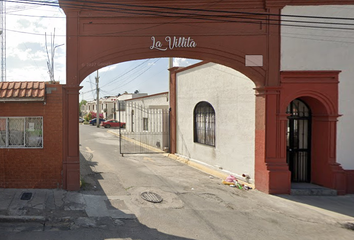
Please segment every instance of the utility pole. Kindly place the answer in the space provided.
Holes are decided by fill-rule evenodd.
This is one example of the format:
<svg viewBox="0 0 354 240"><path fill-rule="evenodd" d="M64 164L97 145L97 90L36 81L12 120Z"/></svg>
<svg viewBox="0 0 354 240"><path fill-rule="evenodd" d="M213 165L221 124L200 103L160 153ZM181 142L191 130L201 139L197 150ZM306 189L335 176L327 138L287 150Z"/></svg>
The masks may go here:
<svg viewBox="0 0 354 240"><path fill-rule="evenodd" d="M169 60L169 68L172 68L173 66L173 57L170 57Z"/></svg>
<svg viewBox="0 0 354 240"><path fill-rule="evenodd" d="M100 111L99 96L99 78L98 69L97 71L97 77L95 78L96 80L96 91L97 95L96 100L97 100L96 107L97 112L96 115L96 125L98 129L100 125L99 116Z"/></svg>

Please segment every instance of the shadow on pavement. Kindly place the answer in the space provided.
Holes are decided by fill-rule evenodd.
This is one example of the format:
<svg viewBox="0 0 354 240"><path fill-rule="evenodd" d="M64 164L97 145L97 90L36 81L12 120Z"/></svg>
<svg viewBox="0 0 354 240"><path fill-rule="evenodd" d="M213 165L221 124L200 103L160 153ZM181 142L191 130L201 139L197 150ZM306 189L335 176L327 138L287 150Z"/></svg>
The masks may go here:
<svg viewBox="0 0 354 240"><path fill-rule="evenodd" d="M94 239L110 240L111 239L139 239L144 240L157 239L166 240L170 239L183 240L188 240L193 238L181 237L160 232L141 223L139 221L134 214L130 214L129 218L121 218L101 217L101 225L106 227L108 231L101 232L102 237L94 237ZM80 168L82 185L80 192L84 196L85 200L88 196L91 198L100 197L98 204L99 204L110 211L114 211L119 214L120 213L124 215L125 207L125 203L119 203L122 205L122 209L117 208L116 204L112 205L112 201L109 199L99 181L105 178L102 176L104 173L94 171L97 162L92 161L93 157L93 154L89 152L80 152ZM95 208L100 206L91 206L88 202L86 206ZM87 212L91 211L89 208Z"/></svg>
<svg viewBox="0 0 354 240"><path fill-rule="evenodd" d="M307 205L316 209L320 210L324 210L332 212L339 214L345 215L350 217L354 217L354 195L334 196L303 196L283 195L277 195L277 198L278 197L298 203Z"/></svg>

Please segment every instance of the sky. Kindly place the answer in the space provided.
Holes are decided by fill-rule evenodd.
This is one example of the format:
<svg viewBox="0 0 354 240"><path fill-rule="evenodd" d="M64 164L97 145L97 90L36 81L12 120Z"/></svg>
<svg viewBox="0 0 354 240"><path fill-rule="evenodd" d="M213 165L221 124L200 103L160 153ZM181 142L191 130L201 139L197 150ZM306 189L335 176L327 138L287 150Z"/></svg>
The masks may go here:
<svg viewBox="0 0 354 240"><path fill-rule="evenodd" d="M54 7L20 3L6 2L6 30L5 34L6 38L6 81L50 81L47 64L48 58L46 47L46 42L49 53L51 52L51 45L54 36L54 44L55 49L54 62L54 79L62 84L66 84L66 36L66 26L65 13L58 7ZM105 67L99 70L100 96L115 96L126 91L133 92L137 90L142 93L146 93L151 94L168 91L168 58L161 58L159 59L147 59L125 62ZM96 71L81 82L80 101L85 100L89 101L96 98L95 83ZM174 58L173 66L187 66L200 61L198 60Z"/></svg>

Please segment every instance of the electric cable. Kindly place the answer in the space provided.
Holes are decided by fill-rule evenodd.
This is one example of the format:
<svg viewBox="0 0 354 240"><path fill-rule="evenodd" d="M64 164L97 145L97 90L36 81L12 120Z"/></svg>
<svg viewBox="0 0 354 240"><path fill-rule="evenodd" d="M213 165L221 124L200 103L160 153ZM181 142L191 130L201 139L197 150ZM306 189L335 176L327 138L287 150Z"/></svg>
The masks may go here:
<svg viewBox="0 0 354 240"><path fill-rule="evenodd" d="M229 14L241 14L249 16L258 16L277 17L277 19L268 18L267 21L287 22L319 24L323 24L353 26L353 23L344 23L322 22L300 21L288 20L284 19L280 20L280 17L297 18L302 18L321 19L332 20L353 21L354 18L328 17L319 16L299 15L291 15L263 13L252 12L236 11L214 10L206 9L184 8L167 7L157 6L149 6L128 4L108 3L100 3L98 4L92 1L75 1L78 2L96 4L91 10L107 11L118 10L123 11L121 10L129 11L142 12L148 15L155 14L169 14L162 17L170 17L174 15L180 15L181 13L177 10L188 11L188 12L193 11L191 14L185 15L180 16L186 18L197 18L205 19L205 17L213 17L214 21L216 17L227 18L236 18L256 20L260 20L264 21L265 19L245 17L234 16L216 15L205 15L197 14L197 12L201 12ZM7 0L10 2L14 2L38 4L42 5L46 3L52 6L58 6L60 5L53 2L45 1L23 1L18 0L14 1ZM143 8L143 10L137 9L131 9L121 8L117 9L111 8L114 6L119 6L139 8ZM151 10L156 9L171 10L166 12ZM327 27L321 26L305 26L308 27L326 28ZM350 28L340 28L338 29L350 30L354 30L354 29ZM88 8L86 5L84 6L79 6L82 8ZM72 4L71 2L71 6L75 5L77 8L78 4ZM66 2L61 5L66 6ZM65 2L65 0L61 0L61 2ZM293 24L288 25L293 27ZM211 20L210 18L205 20ZM332 26L330 29L334 29ZM303 27L303 25L299 25Z"/></svg>

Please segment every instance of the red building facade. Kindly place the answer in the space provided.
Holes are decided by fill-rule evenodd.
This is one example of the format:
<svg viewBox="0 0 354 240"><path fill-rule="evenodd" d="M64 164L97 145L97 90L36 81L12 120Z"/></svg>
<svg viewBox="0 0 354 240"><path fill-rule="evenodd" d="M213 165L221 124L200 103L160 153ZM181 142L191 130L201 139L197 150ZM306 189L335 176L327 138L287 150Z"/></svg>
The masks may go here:
<svg viewBox="0 0 354 240"><path fill-rule="evenodd" d="M353 4L354 1L296 0L263 0L241 1L227 0L214 5L210 0L192 1L163 1L163 4L155 1L112 1L80 2L65 0L59 0L60 5L67 15L67 84L65 96L65 110L63 158L64 188L71 190L78 190L80 177L79 166L79 138L77 121L79 86L85 77L96 70L105 66L126 61L148 58L169 57L179 57L199 59L225 65L243 73L256 84L256 120L255 185L257 189L271 194L290 193L291 175L286 157L286 126L287 116L286 110L292 100L299 99L305 102L313 112L312 160L311 173L312 182L327 187L336 189L340 195L354 191L347 183L353 180L353 172L344 170L336 161L336 124L338 117L338 71L280 72L280 23L281 9L287 4L298 5ZM171 149L173 154L175 141L174 106L175 89L171 89L171 108L172 112L171 133ZM174 81L172 73L171 81Z"/></svg>
<svg viewBox="0 0 354 240"><path fill-rule="evenodd" d="M2 82L0 85L0 126L1 134L0 155L0 188L59 188L63 187L62 169L63 169L63 140L64 97L65 90L63 85L55 84L49 84L42 82ZM37 131L41 132L36 134L37 138L35 145L28 141L32 140L26 136ZM26 118L26 123L23 128L22 120ZM12 127L10 120L15 121Z"/></svg>

